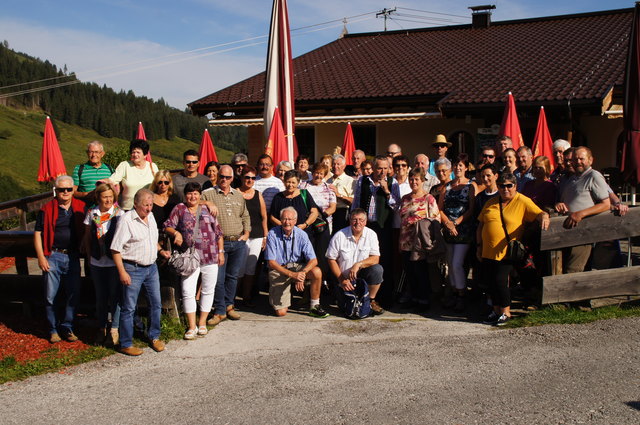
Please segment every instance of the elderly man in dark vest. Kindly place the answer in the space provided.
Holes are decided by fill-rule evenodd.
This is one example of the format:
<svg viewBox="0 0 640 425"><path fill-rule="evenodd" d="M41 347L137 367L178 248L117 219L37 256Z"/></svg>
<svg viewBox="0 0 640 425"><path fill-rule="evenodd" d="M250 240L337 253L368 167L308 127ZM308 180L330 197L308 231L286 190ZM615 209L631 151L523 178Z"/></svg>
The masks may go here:
<svg viewBox="0 0 640 425"><path fill-rule="evenodd" d="M391 262L392 250L392 212L400 206L400 193L398 184L396 180L388 176L389 163L386 156L380 155L375 157L374 172L370 177L363 176L359 178L354 193L354 200L352 206L352 211L357 208L361 208L367 212L367 226L376 232L381 247L380 262L385 272L384 281L389 283L381 287L377 300L384 308L389 308L393 302L393 284L388 284L393 282Z"/></svg>
<svg viewBox="0 0 640 425"><path fill-rule="evenodd" d="M38 265L43 272L45 287L45 306L46 316L49 323L49 339L51 343L61 342L60 331L68 342L74 342L79 340L73 331L73 321L80 294L80 266L79 243L82 238L84 210L84 203L74 198L74 182L72 177L64 175L57 178L54 185L54 199L44 205L37 215L34 236L34 245L38 260ZM63 287L65 298L57 297L58 291ZM62 318L58 315L62 309Z"/></svg>

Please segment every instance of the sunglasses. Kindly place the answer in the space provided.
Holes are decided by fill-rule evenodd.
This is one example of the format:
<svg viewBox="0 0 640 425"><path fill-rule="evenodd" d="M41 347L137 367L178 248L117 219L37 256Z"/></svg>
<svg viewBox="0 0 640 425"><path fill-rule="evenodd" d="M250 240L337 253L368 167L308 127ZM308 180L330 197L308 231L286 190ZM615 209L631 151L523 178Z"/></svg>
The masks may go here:
<svg viewBox="0 0 640 425"><path fill-rule="evenodd" d="M394 156L400 153L398 152L394 152L388 151L387 154L387 156Z"/></svg>
<svg viewBox="0 0 640 425"><path fill-rule="evenodd" d="M185 160L184 162L188 164L196 164L200 161L198 160Z"/></svg>
<svg viewBox="0 0 640 425"><path fill-rule="evenodd" d="M399 164L395 164L394 167L400 167L407 168L408 166L408 164L398 163Z"/></svg>
<svg viewBox="0 0 640 425"><path fill-rule="evenodd" d="M244 176L244 179L251 180L255 180L258 178L255 176Z"/></svg>
<svg viewBox="0 0 640 425"><path fill-rule="evenodd" d="M162 180L161 182L160 179L157 183L157 184L168 185L170 184L170 181L166 181Z"/></svg>
<svg viewBox="0 0 640 425"><path fill-rule="evenodd" d="M73 187L65 187L63 188L56 188L56 191L59 192L63 193L66 192L71 192L73 191Z"/></svg>
<svg viewBox="0 0 640 425"><path fill-rule="evenodd" d="M495 156L496 155L485 154L481 155L484 157L482 158L494 158Z"/></svg>
<svg viewBox="0 0 640 425"><path fill-rule="evenodd" d="M218 175L220 176L218 177L222 179L226 179L228 180L233 179L233 176Z"/></svg>
<svg viewBox="0 0 640 425"><path fill-rule="evenodd" d="M502 189L510 189L514 187L515 185L512 183L506 183L502 184L499 184L498 187Z"/></svg>

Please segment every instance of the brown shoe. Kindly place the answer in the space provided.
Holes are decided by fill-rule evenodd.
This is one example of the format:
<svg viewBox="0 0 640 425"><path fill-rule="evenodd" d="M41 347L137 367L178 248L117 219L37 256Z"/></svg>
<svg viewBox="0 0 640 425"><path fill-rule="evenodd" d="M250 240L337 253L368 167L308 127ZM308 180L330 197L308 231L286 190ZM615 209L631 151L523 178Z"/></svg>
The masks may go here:
<svg viewBox="0 0 640 425"><path fill-rule="evenodd" d="M212 318L207 321L207 325L211 326L215 326L227 319L227 316L226 315L222 315L214 314Z"/></svg>
<svg viewBox="0 0 640 425"><path fill-rule="evenodd" d="M151 343L150 345L153 350L157 352L161 352L165 350L165 346L164 342L158 339L154 339Z"/></svg>
<svg viewBox="0 0 640 425"><path fill-rule="evenodd" d="M380 315L384 313L384 309L374 300L371 300L370 306L371 308L372 315Z"/></svg>
<svg viewBox="0 0 640 425"><path fill-rule="evenodd" d="M52 344L57 343L62 341L58 333L53 333L50 335L49 342Z"/></svg>
<svg viewBox="0 0 640 425"><path fill-rule="evenodd" d="M240 320L241 317L240 314L236 312L234 306L228 306L227 309L227 318L231 320Z"/></svg>
<svg viewBox="0 0 640 425"><path fill-rule="evenodd" d="M67 342L77 342L78 340L78 338L72 331L68 333L65 338Z"/></svg>
<svg viewBox="0 0 640 425"><path fill-rule="evenodd" d="M120 353L131 356L138 356L142 354L143 354L143 350L137 347L131 346L129 347L120 347L118 350Z"/></svg>

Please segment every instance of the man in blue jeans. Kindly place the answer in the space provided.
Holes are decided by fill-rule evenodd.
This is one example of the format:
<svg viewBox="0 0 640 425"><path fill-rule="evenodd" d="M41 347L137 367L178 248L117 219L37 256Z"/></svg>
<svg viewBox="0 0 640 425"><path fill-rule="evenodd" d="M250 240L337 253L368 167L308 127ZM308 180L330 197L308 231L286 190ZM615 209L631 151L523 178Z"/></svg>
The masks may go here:
<svg viewBox="0 0 640 425"><path fill-rule="evenodd" d="M162 251L158 243L158 229L152 212L153 206L153 192L147 189L139 189L134 198L134 208L126 213L120 218L111 246L112 255L122 284L122 300L120 320L120 352L127 355L137 356L143 353L142 349L132 346L133 332L133 319L140 290L144 286L148 297L149 311L149 325L148 336L151 348L157 352L164 351L165 345L160 339L161 300L158 270L155 262L159 251L166 258L171 254L167 251Z"/></svg>
<svg viewBox="0 0 640 425"><path fill-rule="evenodd" d="M231 187L234 176L234 171L230 165L222 165L218 177L218 185L202 192L202 199L213 202L218 208L217 219L224 236L224 251L226 260L224 265L219 267L214 299L214 316L206 323L215 326L227 318L234 320L239 320L241 316L236 312L234 307L238 277L246 259L246 243L251 229L250 218L243 195L240 191Z"/></svg>
<svg viewBox="0 0 640 425"><path fill-rule="evenodd" d="M79 242L82 238L84 209L84 203L74 198L73 179L69 176L59 176L56 180L54 186L54 199L44 205L37 215L34 236L34 246L37 254L38 264L43 273L46 291L45 298L45 307L47 319L49 323L49 340L52 344L62 341L58 331L63 332L63 336L69 343L79 340L73 332L73 320L80 293L80 279ZM55 316L62 298L57 296L61 287L65 294L64 318L61 320Z"/></svg>

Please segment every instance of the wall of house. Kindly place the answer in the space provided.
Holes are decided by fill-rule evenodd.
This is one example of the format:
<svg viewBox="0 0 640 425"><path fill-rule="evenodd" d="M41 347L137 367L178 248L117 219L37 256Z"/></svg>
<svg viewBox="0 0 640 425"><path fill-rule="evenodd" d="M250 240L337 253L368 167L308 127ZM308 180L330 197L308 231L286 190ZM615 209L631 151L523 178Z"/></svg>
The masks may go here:
<svg viewBox="0 0 640 425"><path fill-rule="evenodd" d="M484 120L471 120L467 122L463 119L424 119L412 121L393 121L376 123L376 152L366 152L370 154L385 154L390 143L400 144L404 154L412 158L419 153L425 153L430 157L434 151L431 145L437 134L442 133L448 137L458 131L467 131L476 141L477 129L484 126ZM323 154L332 152L335 146L342 146L346 124L342 123L316 125L316 159ZM356 147L358 147L358 140L356 140Z"/></svg>
<svg viewBox="0 0 640 425"><path fill-rule="evenodd" d="M591 116L589 117L582 117L580 123L580 129L587 140L587 146L592 150L594 158L594 168L599 169L619 166L616 163L618 138L623 130L623 120L620 118L614 119L610 119L604 116Z"/></svg>
<svg viewBox="0 0 640 425"><path fill-rule="evenodd" d="M437 134L442 133L449 137L457 131L467 131L477 142L477 129L486 126L483 119L473 119L468 121L463 119L424 119L413 121L393 121L376 123L376 153L385 153L390 143L398 143L402 148L404 153L411 159L418 153L425 153L431 157L433 153L431 142ZM580 131L586 137L588 146L592 149L595 160L595 167L599 169L616 166L617 148L617 140L623 129L622 119L610 119L603 116L581 117L580 126ZM323 154L332 152L335 146L342 146L346 124L342 123L334 124L316 124L315 129L315 157L318 158ZM248 126L248 147L250 163L255 164L259 155L263 152L265 142L262 126ZM552 131L553 134L565 132Z"/></svg>

